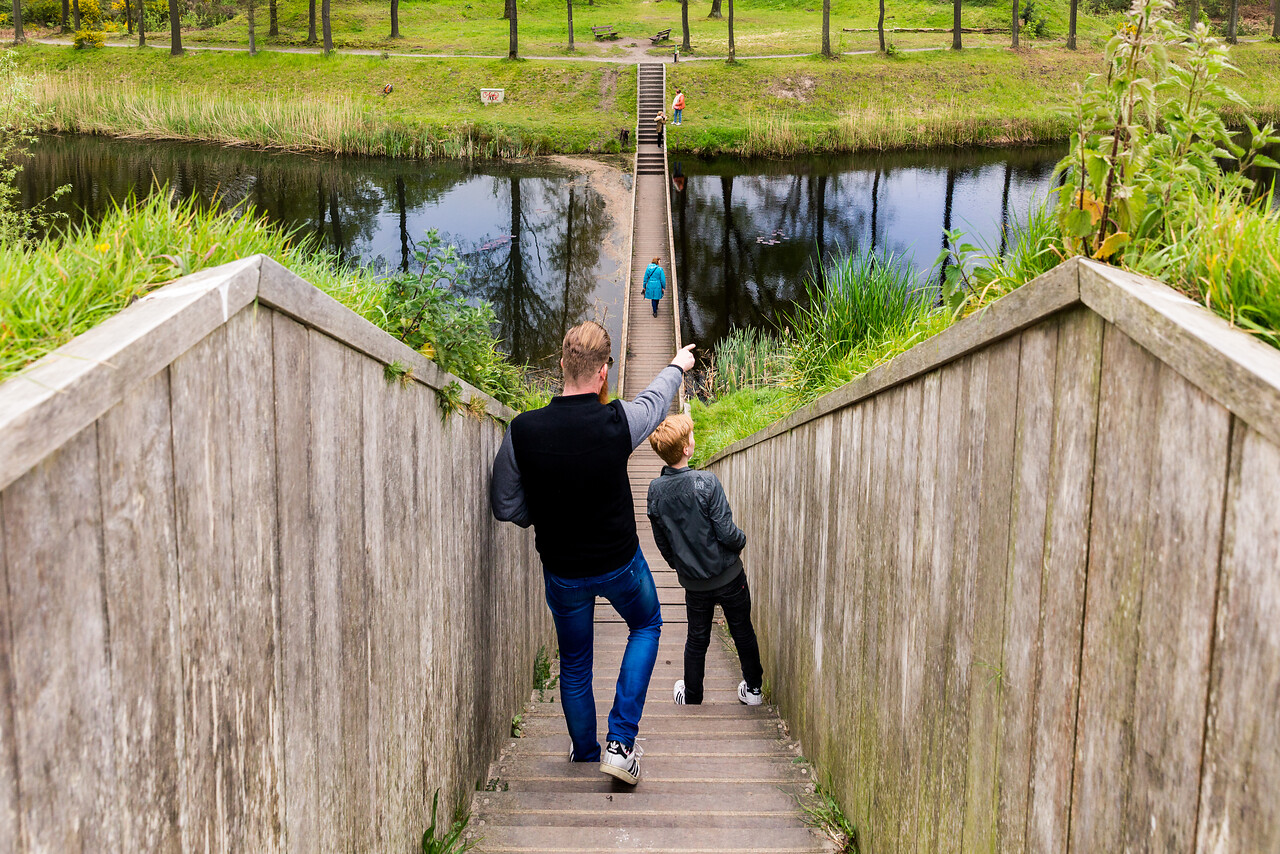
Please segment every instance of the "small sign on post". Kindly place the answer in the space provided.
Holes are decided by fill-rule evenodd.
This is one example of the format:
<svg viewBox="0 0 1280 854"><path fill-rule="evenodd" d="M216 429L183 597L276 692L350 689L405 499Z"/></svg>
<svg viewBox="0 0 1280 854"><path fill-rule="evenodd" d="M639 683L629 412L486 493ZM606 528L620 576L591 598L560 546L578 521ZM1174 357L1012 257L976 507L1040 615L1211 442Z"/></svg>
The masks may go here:
<svg viewBox="0 0 1280 854"><path fill-rule="evenodd" d="M480 89L480 96L482 104L495 104L504 102L505 93L505 89L485 88Z"/></svg>

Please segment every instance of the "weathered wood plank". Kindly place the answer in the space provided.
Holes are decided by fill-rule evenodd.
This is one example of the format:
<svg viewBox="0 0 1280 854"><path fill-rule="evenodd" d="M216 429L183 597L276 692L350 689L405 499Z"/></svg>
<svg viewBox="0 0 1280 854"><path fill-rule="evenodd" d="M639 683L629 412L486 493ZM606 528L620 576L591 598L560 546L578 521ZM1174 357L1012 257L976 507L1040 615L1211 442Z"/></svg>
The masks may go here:
<svg viewBox="0 0 1280 854"><path fill-rule="evenodd" d="M1143 564L1142 608L1133 715L1133 775L1124 830L1126 847L1150 850L1190 850L1194 843L1213 624L1229 453L1230 413L1167 366L1162 364L1158 376L1160 409L1148 432L1159 437L1150 500L1151 508Z"/></svg>
<svg viewBox="0 0 1280 854"><path fill-rule="evenodd" d="M373 817L357 805L373 801L368 752L368 666L367 595L363 555L362 402L359 356L328 336L311 331L311 506L315 546L314 569L316 621L315 638L316 674L323 682L316 686L317 767L319 771L319 813L321 849L365 850L372 844ZM337 685L329 674L338 674Z"/></svg>
<svg viewBox="0 0 1280 854"><path fill-rule="evenodd" d="M231 520L235 511L231 482L227 362L228 354L226 328L221 327L176 360L170 368L176 515L177 519L181 613L181 646L184 670L184 757L186 789L183 794L183 849L227 849L243 846L248 805L244 804L244 733L240 725L243 711L238 650L237 580Z"/></svg>
<svg viewBox="0 0 1280 854"><path fill-rule="evenodd" d="M1280 353L1249 335L1243 334L1201 305L1159 282L1095 262L1080 260L1081 300L1158 358L1275 443L1280 443Z"/></svg>
<svg viewBox="0 0 1280 854"><path fill-rule="evenodd" d="M1280 482L1280 447L1237 418L1232 431L1232 452L1218 598L1203 766L1201 772L1196 851L1280 851L1280 815L1275 808L1275 793L1280 790L1280 730L1275 711L1280 705L1280 576L1280 506L1275 499L1276 484Z"/></svg>
<svg viewBox="0 0 1280 854"><path fill-rule="evenodd" d="M1084 632L1071 832L1072 845L1091 851L1122 847L1133 772L1133 715L1143 588L1142 563L1152 510L1149 500L1158 449L1159 363L1118 329L1108 326L1104 341Z"/></svg>
<svg viewBox="0 0 1280 854"><path fill-rule="evenodd" d="M910 794L904 809L901 851L927 851L935 835L934 794L926 784L928 769L931 721L926 712L929 703L927 662L929 657L930 626L928 622L934 538L936 487L940 447L944 447L939 424L941 373L936 371L923 376L917 383L920 389L920 408L918 432L918 467L915 487L917 512L914 522L915 537L910 595L910 617L907 661L904 682L908 687L904 702L908 707L903 739L908 747L905 785Z"/></svg>
<svg viewBox="0 0 1280 854"><path fill-rule="evenodd" d="M256 293L261 256L254 256L197 273L156 291L49 354L0 387L0 490L78 433L123 397L135 384L154 375L250 301Z"/></svg>
<svg viewBox="0 0 1280 854"><path fill-rule="evenodd" d="M939 450L935 481L932 549L928 593L924 694L928 752L923 782L929 804L921 812L928 815L927 832L919 837L919 849L934 851L959 844L962 827L959 815L963 807L963 789L955 780L960 765L949 749L948 732L948 672L954 641L951 588L961 455L955 451L955 444L961 440L945 427L963 423L968 380L969 362L965 361L947 366L940 371L939 404L938 408Z"/></svg>
<svg viewBox="0 0 1280 854"><path fill-rule="evenodd" d="M91 852L114 850L117 844L112 809L115 779L110 672L106 655L108 632L102 589L101 515L96 425L82 431L8 486L2 494L12 641L13 695L22 835L29 850Z"/></svg>
<svg viewBox="0 0 1280 854"><path fill-rule="evenodd" d="M313 537L310 461L311 435L311 343L309 330L280 312L273 312L273 357L277 451L277 503L279 511L281 711L284 780L283 827L286 849L295 852L311 852L321 848L316 693L329 684L333 671L318 675L315 660L316 606L314 579L315 543Z"/></svg>
<svg viewBox="0 0 1280 854"><path fill-rule="evenodd" d="M1032 739L1032 758L1027 847L1035 851L1062 851L1067 849L1070 816L1084 603L1104 322L1094 313L1079 308L1063 316L1059 327L1054 388L1053 446L1049 472L1044 566L1041 578L1041 630Z"/></svg>
<svg viewBox="0 0 1280 854"><path fill-rule="evenodd" d="M1011 533L1006 584L1008 608L1001 669L1002 690L998 831L1000 850L1010 852L1025 851L1030 781L1032 729L1036 704L1037 666L1040 659L1040 607L1053 432L1054 394L1058 324L1051 320L1023 332L1017 390L1017 419L1012 469L1014 481L1011 502Z"/></svg>
<svg viewBox="0 0 1280 854"><path fill-rule="evenodd" d="M179 753L183 740L183 695L179 635L178 566L169 375L165 369L134 388L98 421L98 460L101 476L104 588L110 631L111 688L114 701L115 789L113 803L122 851L182 851L180 816L185 771Z"/></svg>
<svg viewBox="0 0 1280 854"><path fill-rule="evenodd" d="M18 788L18 740L14 718L14 694L12 660L12 610L5 553L3 515L3 506L0 502L0 854L13 854L25 848L21 835L20 802Z"/></svg>
<svg viewBox="0 0 1280 854"><path fill-rule="evenodd" d="M238 730L242 746L241 775L244 803L244 836L246 848L263 853L282 849L283 753L277 674L279 577L277 554L276 426L274 409L273 312L252 304L233 317L226 326L228 384L236 392L229 396L228 442L231 450L232 542L235 559L235 610L237 674Z"/></svg>
<svg viewBox="0 0 1280 854"><path fill-rule="evenodd" d="M1003 738L1001 727L1003 700L1005 695L1003 654L1007 599L1006 590L1010 543L1014 453L1021 338L1015 335L988 348L987 383L982 398L978 399L985 422L981 462L980 493L977 497L977 543L976 562L967 574L973 585L973 640L968 713L968 770L965 799L964 851L1003 850L998 834L999 792L999 759Z"/></svg>
<svg viewBox="0 0 1280 854"><path fill-rule="evenodd" d="M783 434L808 421L944 366L1078 303L1080 296L1077 269L1081 259L1073 258L940 333L771 426L735 443L711 458L706 465L713 465L723 458L774 436Z"/></svg>

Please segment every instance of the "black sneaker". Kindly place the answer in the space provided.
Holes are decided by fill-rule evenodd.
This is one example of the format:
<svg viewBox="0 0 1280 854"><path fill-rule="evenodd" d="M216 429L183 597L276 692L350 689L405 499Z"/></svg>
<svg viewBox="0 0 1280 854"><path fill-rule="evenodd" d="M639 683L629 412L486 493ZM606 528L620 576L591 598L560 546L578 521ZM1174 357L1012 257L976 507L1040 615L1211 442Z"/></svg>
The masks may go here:
<svg viewBox="0 0 1280 854"><path fill-rule="evenodd" d="M599 767L600 771L633 786L639 782L641 772L639 759L643 754L643 749L637 745L632 749L628 749L618 741L609 739Z"/></svg>

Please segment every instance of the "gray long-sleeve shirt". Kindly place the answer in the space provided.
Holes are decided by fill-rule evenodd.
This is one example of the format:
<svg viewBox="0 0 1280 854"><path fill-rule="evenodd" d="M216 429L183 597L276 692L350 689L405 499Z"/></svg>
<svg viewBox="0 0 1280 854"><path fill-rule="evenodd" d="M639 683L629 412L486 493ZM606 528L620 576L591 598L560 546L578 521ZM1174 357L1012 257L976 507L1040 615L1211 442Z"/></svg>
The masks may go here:
<svg viewBox="0 0 1280 854"><path fill-rule="evenodd" d="M655 378L651 384L632 401L622 401L621 406L629 429L632 450L639 446L668 414L671 405L683 381L683 372L675 365L668 365ZM509 430L503 440L495 460L490 490L491 507L496 520L512 522L522 527L529 527L531 520Z"/></svg>

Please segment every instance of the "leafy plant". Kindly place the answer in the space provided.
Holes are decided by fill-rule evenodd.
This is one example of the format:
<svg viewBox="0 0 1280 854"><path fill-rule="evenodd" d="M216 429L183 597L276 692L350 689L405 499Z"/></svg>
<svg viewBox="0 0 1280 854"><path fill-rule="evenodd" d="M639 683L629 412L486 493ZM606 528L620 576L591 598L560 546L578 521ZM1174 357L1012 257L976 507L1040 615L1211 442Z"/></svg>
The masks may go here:
<svg viewBox="0 0 1280 854"><path fill-rule="evenodd" d="M520 714L515 714L512 719L510 729L510 733L513 738L521 738L524 736L523 723L523 716Z"/></svg>
<svg viewBox="0 0 1280 854"><path fill-rule="evenodd" d="M84 49L97 49L105 47L105 32L98 30L81 29L75 32L73 39L74 48L79 50Z"/></svg>
<svg viewBox="0 0 1280 854"><path fill-rule="evenodd" d="M431 824L423 834L421 848L422 854L462 854L478 845L479 839L464 840L463 836L469 822L469 815L461 803L455 811L453 820L447 828L439 828L445 834L437 839L437 811L439 795L439 788L433 795L431 810Z"/></svg>
<svg viewBox="0 0 1280 854"><path fill-rule="evenodd" d="M403 387L407 386L413 380L413 371L400 361L395 360L384 366L384 378L389 386L397 384Z"/></svg>
<svg viewBox="0 0 1280 854"><path fill-rule="evenodd" d="M835 843L838 854L857 854L860 850L856 826L848 819L839 803L831 792L829 788L820 784L815 784L815 791L811 797L799 799L799 804L807 823L825 833Z"/></svg>
<svg viewBox="0 0 1280 854"><path fill-rule="evenodd" d="M20 158L36 140L36 130L48 118L48 111L38 106L33 98L31 81L18 70L14 53L6 50L0 53L0 245L22 245L28 242L37 229L47 227L54 217L44 212L44 201L28 208L21 203L17 177L22 168ZM62 186L50 198L55 199L69 191L69 186Z"/></svg>

